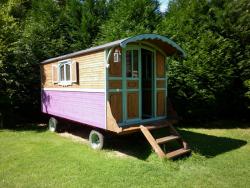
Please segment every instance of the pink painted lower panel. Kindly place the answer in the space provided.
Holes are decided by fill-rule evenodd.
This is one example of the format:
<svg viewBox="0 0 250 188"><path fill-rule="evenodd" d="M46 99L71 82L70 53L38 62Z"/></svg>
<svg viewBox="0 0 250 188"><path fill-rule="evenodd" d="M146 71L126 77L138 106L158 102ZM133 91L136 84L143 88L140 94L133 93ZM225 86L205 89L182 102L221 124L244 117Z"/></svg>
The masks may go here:
<svg viewBox="0 0 250 188"><path fill-rule="evenodd" d="M78 122L105 129L105 92L94 92L72 91L62 91L42 90L41 97L42 108L42 112L60 117L70 120Z"/></svg>

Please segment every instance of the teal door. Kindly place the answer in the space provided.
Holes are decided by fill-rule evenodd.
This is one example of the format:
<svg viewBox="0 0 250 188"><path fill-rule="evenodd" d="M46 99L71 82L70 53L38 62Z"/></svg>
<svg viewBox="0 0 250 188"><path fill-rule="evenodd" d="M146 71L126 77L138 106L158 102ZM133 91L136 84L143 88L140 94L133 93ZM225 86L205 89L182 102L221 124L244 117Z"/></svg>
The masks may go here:
<svg viewBox="0 0 250 188"><path fill-rule="evenodd" d="M124 111L125 123L134 122L139 121L141 118L141 82L140 80L141 76L140 55L140 48L136 47L125 48L123 55L124 60L123 67L123 100L125 101L123 107Z"/></svg>

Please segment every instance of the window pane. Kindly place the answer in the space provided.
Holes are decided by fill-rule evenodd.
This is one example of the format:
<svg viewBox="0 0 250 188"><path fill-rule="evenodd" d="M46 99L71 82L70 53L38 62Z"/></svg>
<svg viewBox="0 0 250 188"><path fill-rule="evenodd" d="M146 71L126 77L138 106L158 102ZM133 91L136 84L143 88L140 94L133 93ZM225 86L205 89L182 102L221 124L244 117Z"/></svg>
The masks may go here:
<svg viewBox="0 0 250 188"><path fill-rule="evenodd" d="M70 65L69 64L65 64L66 68L65 66L66 70L66 81L70 81Z"/></svg>
<svg viewBox="0 0 250 188"><path fill-rule="evenodd" d="M61 66L60 67L60 81L64 81L64 65L63 65Z"/></svg>
<svg viewBox="0 0 250 188"><path fill-rule="evenodd" d="M132 55L131 51L127 51L126 54L126 70L127 72L126 73L127 77L132 77L132 66L131 55Z"/></svg>
<svg viewBox="0 0 250 188"><path fill-rule="evenodd" d="M136 78L138 77L138 50L134 50L133 53L133 77Z"/></svg>

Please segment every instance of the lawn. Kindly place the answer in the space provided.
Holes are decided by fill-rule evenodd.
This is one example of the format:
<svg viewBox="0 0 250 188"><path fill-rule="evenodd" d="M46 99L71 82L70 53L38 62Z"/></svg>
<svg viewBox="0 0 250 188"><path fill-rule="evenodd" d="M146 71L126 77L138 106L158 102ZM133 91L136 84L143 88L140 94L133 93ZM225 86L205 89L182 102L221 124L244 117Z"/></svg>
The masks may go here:
<svg viewBox="0 0 250 188"><path fill-rule="evenodd" d="M105 150L99 151L95 151L89 148L88 145L47 131L46 127L40 127L36 125L22 127L15 130L0 130L0 187L4 188L9 187L127 187L232 187L250 187L250 128L238 128L231 126L229 121L219 128L179 128L180 132L188 143L193 151L192 156L172 161L159 159L141 135L136 135L111 138ZM114 149L127 153L129 156L122 157L115 154ZM226 124L228 124L229 129L225 129Z"/></svg>

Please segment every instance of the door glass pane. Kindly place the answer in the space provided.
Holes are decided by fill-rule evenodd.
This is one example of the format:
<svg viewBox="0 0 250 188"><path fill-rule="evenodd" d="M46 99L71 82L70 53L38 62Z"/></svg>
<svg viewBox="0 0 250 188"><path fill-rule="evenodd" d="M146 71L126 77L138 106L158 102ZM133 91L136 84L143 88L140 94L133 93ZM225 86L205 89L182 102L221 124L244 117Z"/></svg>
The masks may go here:
<svg viewBox="0 0 250 188"><path fill-rule="evenodd" d="M132 61L131 54L132 56L131 50L130 50L126 52L126 73L127 77L132 77Z"/></svg>
<svg viewBox="0 0 250 188"><path fill-rule="evenodd" d="M70 65L69 64L65 64L66 68L65 66L66 70L66 81L70 81Z"/></svg>
<svg viewBox="0 0 250 188"><path fill-rule="evenodd" d="M138 50L133 50L133 78L138 78Z"/></svg>
<svg viewBox="0 0 250 188"><path fill-rule="evenodd" d="M60 81L64 81L64 65L63 65L61 66L60 67Z"/></svg>

